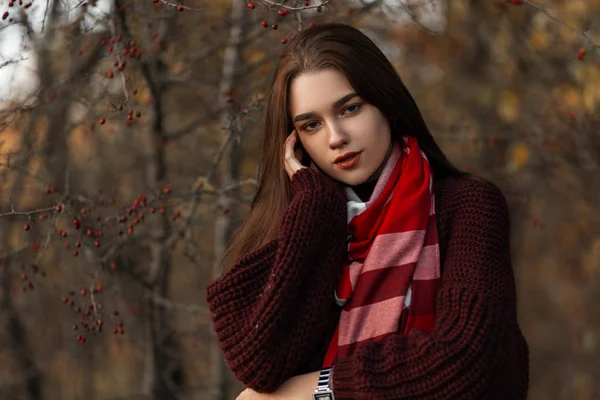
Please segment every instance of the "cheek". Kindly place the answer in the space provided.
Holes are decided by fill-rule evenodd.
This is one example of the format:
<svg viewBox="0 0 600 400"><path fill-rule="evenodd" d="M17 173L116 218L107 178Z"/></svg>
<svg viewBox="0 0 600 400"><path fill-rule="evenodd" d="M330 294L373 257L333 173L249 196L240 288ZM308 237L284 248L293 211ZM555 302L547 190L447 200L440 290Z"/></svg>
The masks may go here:
<svg viewBox="0 0 600 400"><path fill-rule="evenodd" d="M322 142L318 135L314 135L312 136L303 137L302 142L303 147L310 157L312 159L316 161L323 157L325 152L323 150L327 144Z"/></svg>

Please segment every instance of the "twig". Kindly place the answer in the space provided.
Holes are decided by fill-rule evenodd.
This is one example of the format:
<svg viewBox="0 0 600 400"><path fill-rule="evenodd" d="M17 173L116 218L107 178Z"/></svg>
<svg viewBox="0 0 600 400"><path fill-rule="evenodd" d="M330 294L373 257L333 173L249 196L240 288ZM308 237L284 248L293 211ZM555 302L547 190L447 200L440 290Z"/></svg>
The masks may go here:
<svg viewBox="0 0 600 400"><path fill-rule="evenodd" d="M0 218L5 217L17 215L20 216L25 216L29 218L30 217L34 215L44 213L51 212L55 210L55 207L50 207L39 209L28 211L16 211L13 204L11 199L9 199L9 202L11 210L10 212L2 213L0 213Z"/></svg>
<svg viewBox="0 0 600 400"><path fill-rule="evenodd" d="M172 2L165 0L160 0L161 3L171 7L177 8L178 11L182 11L186 10L191 11L204 11L204 9L198 8L194 8L187 6L184 5L178 2Z"/></svg>
<svg viewBox="0 0 600 400"><path fill-rule="evenodd" d="M546 15L548 18L574 32L579 34L596 49L600 49L600 45L596 43L592 37L586 31L582 31L571 26L562 20L558 18L551 14L548 10L541 6L534 3L529 0L524 0L523 3L527 4L532 7Z"/></svg>
<svg viewBox="0 0 600 400"><path fill-rule="evenodd" d="M199 304L187 304L178 302L168 299L159 296L149 290L146 292L148 299L154 303L163 307L163 308L180 311L194 313L198 313L208 317L209 313L208 309L204 306Z"/></svg>
<svg viewBox="0 0 600 400"><path fill-rule="evenodd" d="M326 0L322 2L322 3L318 5L306 6L294 7L296 6L289 6L285 4L272 1L268 0L259 0L262 2L269 5L274 7L278 7L290 10L291 11L299 11L312 9L316 9L327 5L331 0Z"/></svg>
<svg viewBox="0 0 600 400"><path fill-rule="evenodd" d="M23 58L23 57L19 59L17 59L9 60L2 63L0 63L0 68L6 67L7 66L11 64L15 64L21 61L24 61L30 59L27 57Z"/></svg>

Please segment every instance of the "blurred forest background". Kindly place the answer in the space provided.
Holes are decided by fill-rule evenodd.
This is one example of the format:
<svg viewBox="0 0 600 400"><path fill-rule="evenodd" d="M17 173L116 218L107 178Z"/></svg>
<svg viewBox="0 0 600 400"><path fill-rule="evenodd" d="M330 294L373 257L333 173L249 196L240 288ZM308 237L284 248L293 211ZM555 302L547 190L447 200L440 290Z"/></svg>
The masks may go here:
<svg viewBox="0 0 600 400"><path fill-rule="evenodd" d="M255 188L264 101L279 52L294 32L329 20L352 24L371 36L395 64L441 146L458 166L492 180L505 191L511 208L513 261L517 280L520 322L531 351L530 399L599 399L600 391L600 212L600 139L597 113L600 106L600 0L254 0L87 0L1 0L0 5L0 337L0 399L234 399L242 387L225 368L214 339L205 303L205 285L220 273L215 266L233 230L246 215Z"/></svg>

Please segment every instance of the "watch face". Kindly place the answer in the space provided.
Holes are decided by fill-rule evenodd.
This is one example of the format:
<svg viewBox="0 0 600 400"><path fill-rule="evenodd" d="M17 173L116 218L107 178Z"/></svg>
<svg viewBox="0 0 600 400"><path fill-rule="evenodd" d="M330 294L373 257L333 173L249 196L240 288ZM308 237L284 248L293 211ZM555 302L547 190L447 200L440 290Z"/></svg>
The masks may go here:
<svg viewBox="0 0 600 400"><path fill-rule="evenodd" d="M332 400L332 398L331 394L327 393L323 394L314 394L314 400Z"/></svg>

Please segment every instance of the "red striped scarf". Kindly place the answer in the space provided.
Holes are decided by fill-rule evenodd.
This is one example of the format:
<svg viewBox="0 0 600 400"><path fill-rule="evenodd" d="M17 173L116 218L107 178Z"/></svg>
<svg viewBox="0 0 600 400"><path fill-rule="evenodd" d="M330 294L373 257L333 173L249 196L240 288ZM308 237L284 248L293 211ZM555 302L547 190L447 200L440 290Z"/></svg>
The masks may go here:
<svg viewBox="0 0 600 400"><path fill-rule="evenodd" d="M433 330L436 298L440 282L440 264L438 238L436 226L433 187L433 174L425 155L420 149L417 140L411 137L404 137L399 143L394 143L393 148L368 202L363 203L350 188L345 188L349 196L348 207L349 230L348 261L343 267L343 272L335 294L336 301L343 307L339 322L328 349L323 366L331 366L338 359L351 353L364 341L376 341L395 332L402 332L406 336L411 329L418 329L428 333Z"/></svg>

